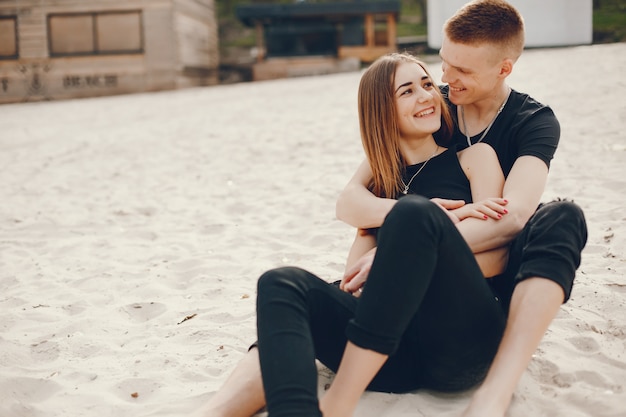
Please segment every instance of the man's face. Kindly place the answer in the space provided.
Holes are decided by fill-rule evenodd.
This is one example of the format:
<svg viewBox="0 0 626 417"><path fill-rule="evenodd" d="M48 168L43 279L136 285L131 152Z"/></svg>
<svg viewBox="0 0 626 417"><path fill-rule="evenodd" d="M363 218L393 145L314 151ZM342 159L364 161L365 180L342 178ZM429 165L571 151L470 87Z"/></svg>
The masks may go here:
<svg viewBox="0 0 626 417"><path fill-rule="evenodd" d="M449 85L449 99L456 105L470 104L492 96L497 93L496 88L501 80L500 73L500 62L497 58L495 47L486 44L478 46L469 45L451 42L444 34L440 55L442 62L442 82Z"/></svg>

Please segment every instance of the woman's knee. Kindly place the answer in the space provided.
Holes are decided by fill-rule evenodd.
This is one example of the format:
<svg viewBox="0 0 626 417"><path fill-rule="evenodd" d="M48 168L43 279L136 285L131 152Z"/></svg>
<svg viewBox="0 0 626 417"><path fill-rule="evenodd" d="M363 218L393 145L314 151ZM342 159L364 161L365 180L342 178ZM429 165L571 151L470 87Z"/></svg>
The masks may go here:
<svg viewBox="0 0 626 417"><path fill-rule="evenodd" d="M304 272L301 268L289 266L290 267L282 267L269 270L262 274L258 280L257 285L259 292L265 289L295 282L302 276Z"/></svg>
<svg viewBox="0 0 626 417"><path fill-rule="evenodd" d="M441 210L441 209L425 197L414 195L409 195L398 200L390 212L385 220L385 223L394 223L402 226L406 226L413 222L422 223L425 218Z"/></svg>

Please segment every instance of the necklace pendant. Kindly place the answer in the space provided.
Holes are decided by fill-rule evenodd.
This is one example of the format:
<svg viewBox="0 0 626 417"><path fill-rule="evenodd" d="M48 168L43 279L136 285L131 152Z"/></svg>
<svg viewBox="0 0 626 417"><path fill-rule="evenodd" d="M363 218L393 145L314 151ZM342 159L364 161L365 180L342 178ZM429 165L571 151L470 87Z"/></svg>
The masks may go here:
<svg viewBox="0 0 626 417"><path fill-rule="evenodd" d="M408 193L408 189L406 188L401 192L405 195L409 194Z"/></svg>

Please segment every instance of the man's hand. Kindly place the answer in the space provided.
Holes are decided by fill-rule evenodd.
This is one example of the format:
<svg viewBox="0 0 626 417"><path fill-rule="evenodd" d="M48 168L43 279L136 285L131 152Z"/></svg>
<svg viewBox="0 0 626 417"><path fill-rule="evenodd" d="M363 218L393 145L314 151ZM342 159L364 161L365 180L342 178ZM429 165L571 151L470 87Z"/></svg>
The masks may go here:
<svg viewBox="0 0 626 417"><path fill-rule="evenodd" d="M340 285L340 289L350 293L357 297L359 296L363 286L368 277L373 261L376 252L376 248L373 248L361 257L348 269L346 271Z"/></svg>

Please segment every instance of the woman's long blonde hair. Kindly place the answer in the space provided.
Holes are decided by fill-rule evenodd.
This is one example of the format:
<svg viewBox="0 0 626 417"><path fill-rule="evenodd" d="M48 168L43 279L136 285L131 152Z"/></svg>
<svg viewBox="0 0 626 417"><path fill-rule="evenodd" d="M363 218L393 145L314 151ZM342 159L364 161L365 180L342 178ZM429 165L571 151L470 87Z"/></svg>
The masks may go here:
<svg viewBox="0 0 626 417"><path fill-rule="evenodd" d="M401 62L415 63L421 66L432 80L426 65L410 54L402 53L391 53L378 58L364 73L360 82L358 94L358 109L361 137L363 146L373 174L369 188L377 197L395 198L401 190L402 175L405 163L400 151L400 131L397 122L397 113L394 94L395 73L398 66ZM446 141L451 137L453 130L453 122L448 107L444 101L439 88L435 86L436 93L439 97L442 115L442 122L439 138Z"/></svg>

